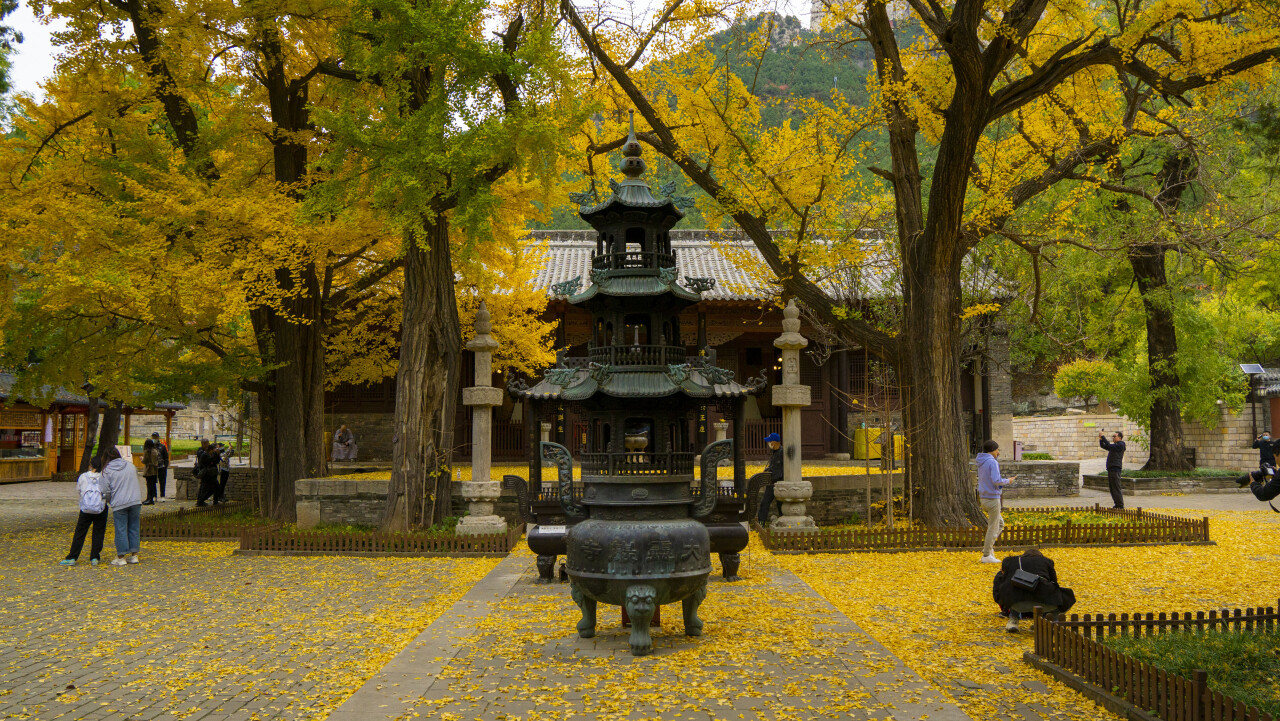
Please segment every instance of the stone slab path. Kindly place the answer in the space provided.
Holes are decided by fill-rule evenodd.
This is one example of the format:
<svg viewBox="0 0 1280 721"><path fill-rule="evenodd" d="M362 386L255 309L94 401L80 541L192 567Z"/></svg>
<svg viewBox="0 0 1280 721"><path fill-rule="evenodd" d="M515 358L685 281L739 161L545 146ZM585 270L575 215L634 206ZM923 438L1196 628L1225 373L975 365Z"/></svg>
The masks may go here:
<svg viewBox="0 0 1280 721"><path fill-rule="evenodd" d="M714 575L701 614L707 626L702 638L684 637L678 604L664 607L663 626L654 633L655 653L650 657L631 658L618 608L601 605L597 637L581 640L574 629L579 613L569 597L567 584L537 585L532 556L525 550L505 560L330 717L330 721L403 718L544 720L557 719L811 719L819 718L963 721L970 718L793 574L771 564L763 552L744 564L744 580L730 584Z"/></svg>

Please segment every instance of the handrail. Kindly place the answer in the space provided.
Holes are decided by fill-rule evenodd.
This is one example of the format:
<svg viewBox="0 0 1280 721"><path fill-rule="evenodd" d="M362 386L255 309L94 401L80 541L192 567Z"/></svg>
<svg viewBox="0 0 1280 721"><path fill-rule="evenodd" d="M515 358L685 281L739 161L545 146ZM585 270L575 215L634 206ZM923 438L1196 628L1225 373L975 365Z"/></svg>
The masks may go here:
<svg viewBox="0 0 1280 721"><path fill-rule="evenodd" d="M610 476L693 475L695 453L689 452L650 453L643 452L609 452L605 453L580 453L583 475Z"/></svg>
<svg viewBox="0 0 1280 721"><path fill-rule="evenodd" d="M676 267L676 259L674 254L651 251L628 251L624 252L596 254L592 259L592 268L598 270L649 269Z"/></svg>
<svg viewBox="0 0 1280 721"><path fill-rule="evenodd" d="M588 356L591 362L603 363L616 366L625 366L680 365L685 363L688 357L684 346L662 345L621 345L589 347Z"/></svg>

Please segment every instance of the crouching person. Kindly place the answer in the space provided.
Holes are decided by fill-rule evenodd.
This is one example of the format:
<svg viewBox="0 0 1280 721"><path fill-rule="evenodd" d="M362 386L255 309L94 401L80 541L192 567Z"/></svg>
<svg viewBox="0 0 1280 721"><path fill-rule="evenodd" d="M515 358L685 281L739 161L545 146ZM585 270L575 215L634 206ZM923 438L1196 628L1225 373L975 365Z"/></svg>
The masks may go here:
<svg viewBox="0 0 1280 721"><path fill-rule="evenodd" d="M1020 616L1031 614L1036 606L1040 606L1045 613L1062 613L1067 611L1075 604L1075 596L1072 590L1059 585L1053 561L1042 554L1039 550L1032 548L1017 556L1005 557L993 583L993 596L995 601L1008 616L1006 631L1017 632Z"/></svg>

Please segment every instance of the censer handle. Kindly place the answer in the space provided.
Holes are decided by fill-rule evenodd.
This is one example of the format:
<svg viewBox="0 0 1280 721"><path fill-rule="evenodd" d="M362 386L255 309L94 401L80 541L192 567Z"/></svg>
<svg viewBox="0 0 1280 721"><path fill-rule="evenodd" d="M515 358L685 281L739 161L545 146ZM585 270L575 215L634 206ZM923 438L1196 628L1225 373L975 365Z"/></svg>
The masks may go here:
<svg viewBox="0 0 1280 721"><path fill-rule="evenodd" d="M701 488L700 495L693 505L692 514L693 518L701 518L711 513L717 503L718 486L717 471L720 461L726 460L732 457L733 449L733 439L727 439L714 442L706 446L701 455Z"/></svg>
<svg viewBox="0 0 1280 721"><path fill-rule="evenodd" d="M572 457L568 449L557 443L542 441L540 445L542 458L553 462L557 467L559 479L560 503L567 517L582 519L587 517L586 510L583 505L573 500L573 466Z"/></svg>

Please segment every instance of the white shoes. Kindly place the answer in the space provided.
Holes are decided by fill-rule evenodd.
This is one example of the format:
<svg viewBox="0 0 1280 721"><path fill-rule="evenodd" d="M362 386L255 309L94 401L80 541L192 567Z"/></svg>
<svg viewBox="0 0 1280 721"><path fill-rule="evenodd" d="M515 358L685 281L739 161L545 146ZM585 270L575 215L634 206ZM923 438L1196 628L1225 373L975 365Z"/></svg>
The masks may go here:
<svg viewBox="0 0 1280 721"><path fill-rule="evenodd" d="M993 555L984 555L979 562L993 564L998 564L1002 562Z"/></svg>
<svg viewBox="0 0 1280 721"><path fill-rule="evenodd" d="M112 560L110 565L115 566L123 566L127 565L127 561L123 558L117 558Z"/></svg>
<svg viewBox="0 0 1280 721"><path fill-rule="evenodd" d="M140 563L139 557L136 554L128 556L126 560L128 564L136 564Z"/></svg>
<svg viewBox="0 0 1280 721"><path fill-rule="evenodd" d="M1019 629L1019 621L1011 613L1006 624L1005 631L1012 633L1016 633Z"/></svg>

